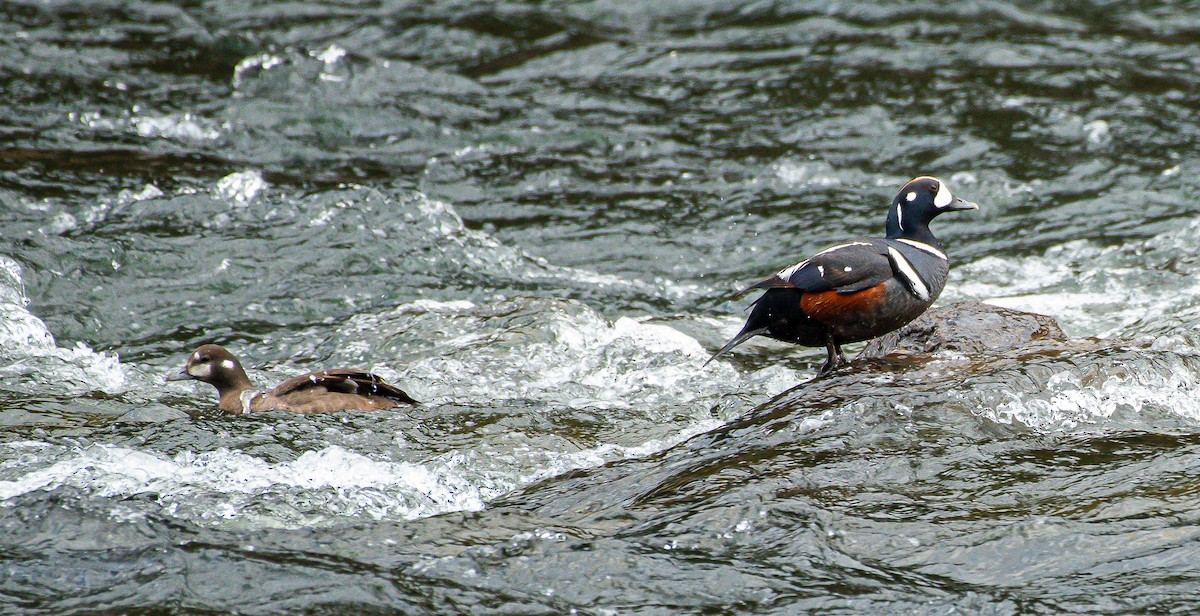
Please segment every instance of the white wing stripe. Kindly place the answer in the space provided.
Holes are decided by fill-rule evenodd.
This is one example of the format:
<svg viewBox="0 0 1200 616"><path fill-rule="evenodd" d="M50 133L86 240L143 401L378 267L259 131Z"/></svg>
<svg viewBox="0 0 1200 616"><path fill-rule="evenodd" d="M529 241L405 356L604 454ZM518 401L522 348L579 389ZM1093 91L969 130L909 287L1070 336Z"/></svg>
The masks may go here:
<svg viewBox="0 0 1200 616"><path fill-rule="evenodd" d="M848 243L834 246L821 251L815 254L814 257L823 255L845 248L855 246L871 246L872 244L868 242L850 242Z"/></svg>
<svg viewBox="0 0 1200 616"><path fill-rule="evenodd" d="M930 301L930 293L926 285L914 269L911 264L896 248L888 247L889 254L893 262L916 296L923 301Z"/></svg>
<svg viewBox="0 0 1200 616"><path fill-rule="evenodd" d="M789 280L791 276L801 269L808 265L809 261L807 259L782 270L775 276L783 280Z"/></svg>
<svg viewBox="0 0 1200 616"><path fill-rule="evenodd" d="M839 250L855 246L873 246L868 242L851 242L831 247L821 251L809 258L789 267L783 269L775 275L782 280L790 280L791 276L809 264L811 259L820 256ZM821 272L822 277L825 275Z"/></svg>

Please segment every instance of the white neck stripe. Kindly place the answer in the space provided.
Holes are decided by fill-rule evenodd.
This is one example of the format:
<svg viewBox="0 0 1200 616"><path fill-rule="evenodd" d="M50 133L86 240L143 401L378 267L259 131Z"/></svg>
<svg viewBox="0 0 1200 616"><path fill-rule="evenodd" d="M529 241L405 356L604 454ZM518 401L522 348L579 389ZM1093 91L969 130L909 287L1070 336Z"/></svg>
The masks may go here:
<svg viewBox="0 0 1200 616"><path fill-rule="evenodd" d="M251 414L251 407L253 400L263 393L262 392L251 390L245 390L240 395L240 400L242 404L242 414Z"/></svg>
<svg viewBox="0 0 1200 616"><path fill-rule="evenodd" d="M901 277L903 277L914 294L923 301L930 301L931 295L926 285L906 258L897 250L889 245L888 250L892 261L895 265Z"/></svg>
<svg viewBox="0 0 1200 616"><path fill-rule="evenodd" d="M948 257L945 253L930 245L919 241L902 238L900 238L895 241L901 242L928 253L948 261Z"/></svg>

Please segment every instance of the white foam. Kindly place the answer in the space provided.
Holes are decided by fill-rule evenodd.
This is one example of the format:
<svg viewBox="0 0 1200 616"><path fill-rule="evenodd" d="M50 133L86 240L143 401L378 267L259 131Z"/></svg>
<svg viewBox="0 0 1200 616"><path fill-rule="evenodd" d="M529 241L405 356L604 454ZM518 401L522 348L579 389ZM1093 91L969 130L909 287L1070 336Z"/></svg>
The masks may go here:
<svg viewBox="0 0 1200 616"><path fill-rule="evenodd" d="M242 205L249 203L260 193L268 187L260 172L252 169L230 174L220 179L215 188L218 195Z"/></svg>
<svg viewBox="0 0 1200 616"><path fill-rule="evenodd" d="M212 120L195 116L189 112L178 114L148 115L133 115L126 117L112 118L103 116L100 112L70 112L67 117L72 121L92 129L103 131L117 131L135 134L142 138L155 139L169 139L196 142L206 142L219 139L227 127Z"/></svg>
<svg viewBox="0 0 1200 616"><path fill-rule="evenodd" d="M237 518L250 508L260 524L264 516L283 526L311 520L312 515L367 516L377 519L410 519L448 511L479 510L484 504L479 491L465 480L451 456L421 464L377 461L336 446L305 453L292 462L272 463L244 453L223 448L201 453L186 452L170 456L109 445L96 445L63 453L54 464L19 474L14 480L0 481L0 502L35 491L69 486L103 497L124 497L154 493L165 512L179 512L202 502L205 510L189 512L200 519ZM0 444L0 450L30 447L26 444ZM270 493L274 506L263 507L261 496ZM320 504L319 511L310 511L313 502ZM3 474L14 475L12 467Z"/></svg>
<svg viewBox="0 0 1200 616"><path fill-rule="evenodd" d="M219 140L222 133L222 127L213 121L196 117L189 113L158 116L137 116L130 119L129 123L135 133L142 137L149 138L162 138L198 142Z"/></svg>
<svg viewBox="0 0 1200 616"><path fill-rule="evenodd" d="M277 55L269 53L264 53L245 58L237 64L234 70L233 84L235 88L243 85L250 75L257 72L266 71L281 65L284 63L284 59Z"/></svg>
<svg viewBox="0 0 1200 616"><path fill-rule="evenodd" d="M1083 125L1082 130L1088 142L1094 145L1106 145L1112 141L1112 136L1110 132L1110 124L1104 120L1094 120Z"/></svg>
<svg viewBox="0 0 1200 616"><path fill-rule="evenodd" d="M1042 432L1077 431L1084 429L1104 430L1119 413L1131 417L1141 417L1151 413L1168 415L1191 421L1200 421L1200 389L1194 372L1180 368L1165 374L1150 370L1098 376L1081 374L1072 370L1063 370L1052 375L1047 379L1044 387L1036 391L1003 390L996 392L1002 399L997 403L981 405L977 413L999 423L1021 424ZM1129 429L1125 423L1118 421L1124 429Z"/></svg>
<svg viewBox="0 0 1200 616"><path fill-rule="evenodd" d="M1143 241L1117 246L1103 246L1087 240L1076 240L1051 248L1041 255L1021 258L987 257L952 269L944 296L945 300L975 299L1006 307L1053 315L1067 333L1074 336L1136 336L1144 333L1159 334L1162 328L1195 327L1200 325L1200 315L1188 316L1200 310L1200 268L1192 258L1196 245L1200 244L1200 218L1185 220L1180 227Z"/></svg>
<svg viewBox="0 0 1200 616"><path fill-rule="evenodd" d="M28 302L24 291L19 262L5 256L0 256L0 359L4 360L0 367L0 378L10 379L7 386L17 389L32 387L40 393L76 394L97 390L120 394L126 387L126 374L116 354L98 353L79 341L72 347L59 347L45 323L26 309Z"/></svg>
<svg viewBox="0 0 1200 616"><path fill-rule="evenodd" d="M702 368L710 353L696 339L667 324L627 317L609 321L579 302L522 298L485 305L464 301L419 300L381 315L356 315L324 344L333 354L332 363L354 364L365 358L404 349L402 364L372 368L430 405L448 403L468 408L527 409L528 420L501 414L497 425L479 429L470 448L455 452L456 465L485 501L540 480L575 469L588 468L616 460L653 454L715 427L800 380L796 372L775 366L744 376L727 363L715 362ZM593 426L569 437L544 429L567 414Z"/></svg>
<svg viewBox="0 0 1200 616"><path fill-rule="evenodd" d="M164 195L163 191L153 184L147 184L138 191L134 192L133 190L127 189L123 190L118 193L118 203L127 203L143 201L160 197Z"/></svg>
<svg viewBox="0 0 1200 616"><path fill-rule="evenodd" d="M407 367L403 378L431 389L434 396L444 395L459 401L540 400L553 404L561 401L565 391L572 392L573 407L631 408L665 403L683 408L702 398L721 394L739 378L728 364L715 363L700 371L709 354L695 339L667 325L625 317L610 322L580 303L549 300L522 299L483 308L469 302L440 303L427 301L402 306L384 317L386 321L402 321L429 351L429 355ZM368 316L355 318L342 333L351 339L359 339L358 333L389 327Z"/></svg>
<svg viewBox="0 0 1200 616"><path fill-rule="evenodd" d="M67 212L63 211L56 214L52 220L48 228L42 229L42 232L56 235L60 235L74 230L78 228L78 223L76 217Z"/></svg>
<svg viewBox="0 0 1200 616"><path fill-rule="evenodd" d="M312 52L312 56L327 64L334 64L347 56L347 51L338 45L334 44L319 52Z"/></svg>
<svg viewBox="0 0 1200 616"><path fill-rule="evenodd" d="M291 462L273 463L227 447L201 453L183 452L173 456L110 445L69 449L39 442L0 443L0 477L12 477L0 482L0 504L31 492L71 487L97 497L124 498L140 495L154 495L162 513L200 521L247 520L255 526L305 526L329 517L366 516L376 519L411 519L453 511L474 511L484 508L486 501L532 483L576 469L595 467L615 460L652 454L720 425L721 421L710 419L635 446L607 444L567 453L522 446L503 451L489 450L486 444L442 454L422 463L380 461L334 446L305 453Z"/></svg>

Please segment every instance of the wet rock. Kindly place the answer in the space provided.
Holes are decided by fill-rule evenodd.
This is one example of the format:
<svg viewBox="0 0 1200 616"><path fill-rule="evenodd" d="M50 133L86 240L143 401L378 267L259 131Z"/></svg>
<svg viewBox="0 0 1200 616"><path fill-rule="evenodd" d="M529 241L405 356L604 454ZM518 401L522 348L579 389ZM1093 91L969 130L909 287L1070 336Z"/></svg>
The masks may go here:
<svg viewBox="0 0 1200 616"><path fill-rule="evenodd" d="M1200 371L1200 360L1166 352L1147 353L1144 341L1068 338L1051 317L972 302L961 302L935 308L900 330L869 343L851 363L826 375L803 381L732 421L655 455L562 475L489 505L493 511L514 510L524 515L547 516L576 528L609 525L675 503L720 498L719 489L738 492L730 501L749 503L781 494L841 493L849 481L860 481L867 492L875 488L876 470L844 474L861 461L862 452L899 452L912 459L922 459L953 439L986 444L1039 432L1070 430L1119 410L1111 398L1112 387L1130 381L1135 392L1146 381L1143 408L1152 408L1158 393L1178 372ZM871 463L904 477L913 470L909 465L888 466L885 455ZM794 470L807 465L829 469L825 480ZM1141 425L1174 425L1151 411Z"/></svg>
<svg viewBox="0 0 1200 616"><path fill-rule="evenodd" d="M1035 341L1066 341L1067 337L1052 317L1038 314L1008 309L977 302L959 302L930 309L913 322L894 332L870 341L858 355L859 359L881 358L894 352L930 354L940 351L953 351L968 354L1008 350Z"/></svg>

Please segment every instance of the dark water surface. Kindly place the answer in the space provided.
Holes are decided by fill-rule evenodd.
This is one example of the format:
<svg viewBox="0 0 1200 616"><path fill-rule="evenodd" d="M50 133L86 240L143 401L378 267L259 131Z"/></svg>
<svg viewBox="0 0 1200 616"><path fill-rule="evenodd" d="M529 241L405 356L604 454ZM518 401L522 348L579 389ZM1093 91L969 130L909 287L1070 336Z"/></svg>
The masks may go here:
<svg viewBox="0 0 1200 616"><path fill-rule="evenodd" d="M1200 183L1200 7L1189 3L833 2L130 2L97 0L0 3L0 538L0 612L11 614L119 613L677 613L1191 613L1200 609ZM830 395L782 394L811 377L824 352L754 342L702 370L706 356L739 327L747 301L734 290L845 237L881 234L886 204L905 180L935 174L982 210L936 220L954 265L943 300L976 299L1055 316L1068 334L1106 339L1092 350L956 370L864 371L862 383ZM377 370L427 404L371 414L218 416L210 387L162 383L201 342L220 342L241 356L261 386L318 366L357 365Z"/></svg>

